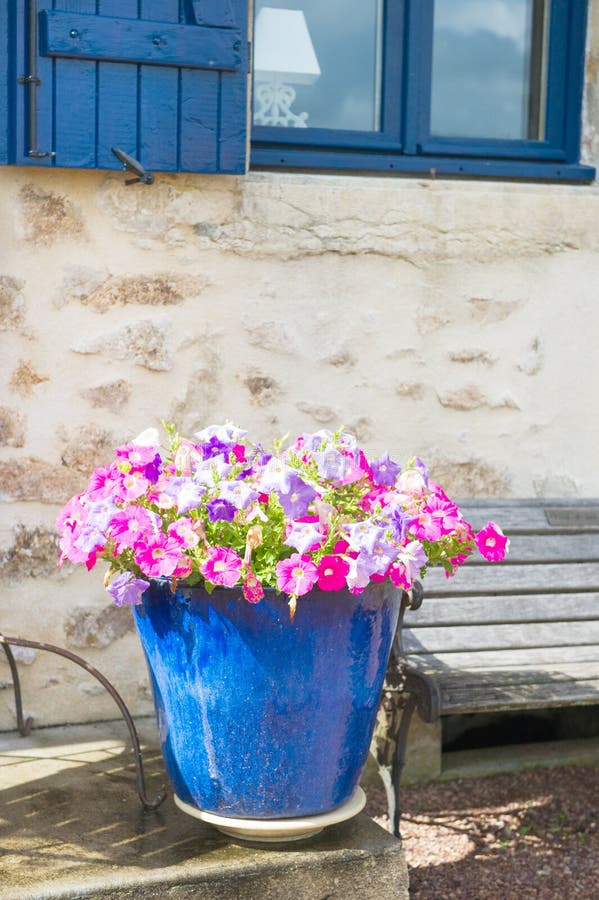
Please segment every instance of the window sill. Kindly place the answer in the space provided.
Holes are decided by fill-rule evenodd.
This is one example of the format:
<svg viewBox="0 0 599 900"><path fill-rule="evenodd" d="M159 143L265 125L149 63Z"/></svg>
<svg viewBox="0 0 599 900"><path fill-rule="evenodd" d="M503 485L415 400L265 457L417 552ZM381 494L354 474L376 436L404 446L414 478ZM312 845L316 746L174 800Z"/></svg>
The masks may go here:
<svg viewBox="0 0 599 900"><path fill-rule="evenodd" d="M313 150L253 145L251 152L251 169L267 168L334 170L345 170L347 174L365 175L371 172L379 175L383 173L435 177L451 176L495 179L587 183L595 180L596 172L594 167L580 163L562 163L525 160L503 160L497 159L401 156L376 153L328 152Z"/></svg>

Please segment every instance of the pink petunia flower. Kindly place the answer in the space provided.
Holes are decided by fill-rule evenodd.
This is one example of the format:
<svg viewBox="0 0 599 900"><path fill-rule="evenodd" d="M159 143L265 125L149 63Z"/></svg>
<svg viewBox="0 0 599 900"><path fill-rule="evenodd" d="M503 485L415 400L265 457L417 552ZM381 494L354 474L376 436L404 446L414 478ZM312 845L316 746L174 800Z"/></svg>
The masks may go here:
<svg viewBox="0 0 599 900"><path fill-rule="evenodd" d="M153 577L173 576L184 559L181 546L178 542L162 533L159 534L144 538L134 547L134 560L146 576Z"/></svg>
<svg viewBox="0 0 599 900"><path fill-rule="evenodd" d="M113 497L120 502L131 502L137 500L146 493L150 483L140 472L132 471L128 473L121 475L120 481L113 489Z"/></svg>
<svg viewBox="0 0 599 900"><path fill-rule="evenodd" d="M109 527L109 533L115 542L115 549L118 554L128 548L134 548L141 538L156 534L160 531L161 518L154 513L141 507L134 506L118 512L112 517Z"/></svg>
<svg viewBox="0 0 599 900"><path fill-rule="evenodd" d="M200 572L209 581L214 584L229 587L234 586L239 580L243 562L237 551L222 546L210 547L207 560L200 566Z"/></svg>
<svg viewBox="0 0 599 900"><path fill-rule="evenodd" d="M476 534L476 544L482 556L489 561L500 561L504 559L509 547L509 540L503 533L500 527L495 522L491 521Z"/></svg>
<svg viewBox="0 0 599 900"><path fill-rule="evenodd" d="M243 583L243 593L246 600L251 603L256 604L264 597L264 592L262 583L251 569L249 569Z"/></svg>
<svg viewBox="0 0 599 900"><path fill-rule="evenodd" d="M332 555L327 555L322 557L318 567L318 587L324 591L335 591L344 589L347 585L346 579L350 568L349 563L340 556Z"/></svg>
<svg viewBox="0 0 599 900"><path fill-rule="evenodd" d="M308 556L296 553L288 558L280 561L276 565L277 585L278 589L293 596L300 596L311 590L318 577L318 569L311 561Z"/></svg>
<svg viewBox="0 0 599 900"><path fill-rule="evenodd" d="M104 499L111 496L115 488L120 481L122 473L119 470L115 462L105 467L99 467L94 470L86 489L87 496L92 500Z"/></svg>
<svg viewBox="0 0 599 900"><path fill-rule="evenodd" d="M168 534L180 543L183 548L188 549L195 547L199 542L199 536L193 526L194 524L192 519L188 517L182 517L168 526Z"/></svg>

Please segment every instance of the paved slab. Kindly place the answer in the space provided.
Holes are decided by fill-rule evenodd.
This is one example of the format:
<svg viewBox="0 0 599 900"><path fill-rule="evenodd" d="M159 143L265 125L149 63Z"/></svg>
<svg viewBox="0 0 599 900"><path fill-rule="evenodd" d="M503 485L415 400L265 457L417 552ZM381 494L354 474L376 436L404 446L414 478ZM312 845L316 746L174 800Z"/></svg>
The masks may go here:
<svg viewBox="0 0 599 900"><path fill-rule="evenodd" d="M15 733L0 733L0 900L47 900L59 898L199 898L203 900L347 900L404 900L407 896L407 870L400 843L363 814L304 842L259 848L226 838L214 829L178 811L170 796L157 812L144 812L135 791L135 772L125 724L116 722L81 726L41 729L24 739ZM149 795L155 794L166 781L153 720L139 720L138 725L143 744Z"/></svg>

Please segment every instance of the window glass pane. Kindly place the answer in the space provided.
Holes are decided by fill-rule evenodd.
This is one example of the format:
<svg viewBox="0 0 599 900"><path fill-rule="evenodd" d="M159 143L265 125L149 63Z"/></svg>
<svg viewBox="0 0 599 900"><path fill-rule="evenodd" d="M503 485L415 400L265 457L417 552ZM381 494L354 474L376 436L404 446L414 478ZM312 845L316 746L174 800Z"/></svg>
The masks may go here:
<svg viewBox="0 0 599 900"><path fill-rule="evenodd" d="M433 61L431 107L431 133L440 136L504 139L543 139L545 132L544 112L546 96L548 10L549 2L541 0L435 0L434 10Z"/></svg>
<svg viewBox="0 0 599 900"><path fill-rule="evenodd" d="M254 124L375 131L380 129L380 104L382 25L382 0L257 0L255 10L253 112Z"/></svg>

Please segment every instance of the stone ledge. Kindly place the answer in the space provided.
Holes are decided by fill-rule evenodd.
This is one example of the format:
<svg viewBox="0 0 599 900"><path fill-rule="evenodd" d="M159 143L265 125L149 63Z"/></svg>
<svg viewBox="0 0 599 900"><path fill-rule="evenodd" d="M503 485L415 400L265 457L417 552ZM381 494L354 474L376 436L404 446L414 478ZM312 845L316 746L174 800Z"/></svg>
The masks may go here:
<svg viewBox="0 0 599 900"><path fill-rule="evenodd" d="M41 729L25 739L12 732L0 734L0 790L3 796L0 817L0 900L74 900L78 898L187 898L192 894L202 900L289 900L359 900L408 900L407 871L400 843L363 814L304 842L265 848L237 843L177 810L170 796L157 812L143 812L135 791L135 773L124 723L114 722ZM138 725L143 745L149 795L153 796L165 779L153 721L141 719Z"/></svg>

